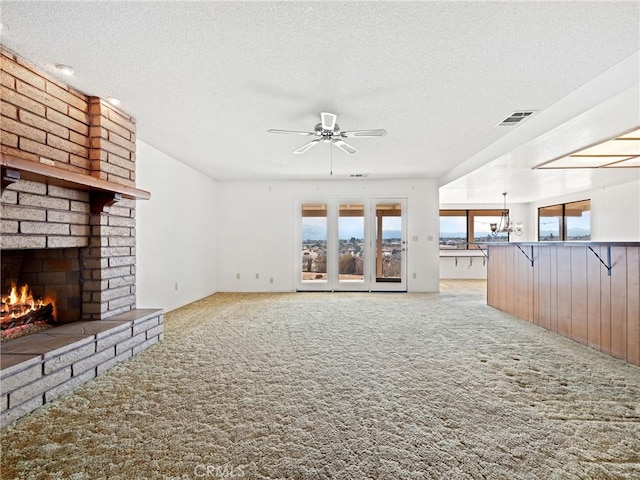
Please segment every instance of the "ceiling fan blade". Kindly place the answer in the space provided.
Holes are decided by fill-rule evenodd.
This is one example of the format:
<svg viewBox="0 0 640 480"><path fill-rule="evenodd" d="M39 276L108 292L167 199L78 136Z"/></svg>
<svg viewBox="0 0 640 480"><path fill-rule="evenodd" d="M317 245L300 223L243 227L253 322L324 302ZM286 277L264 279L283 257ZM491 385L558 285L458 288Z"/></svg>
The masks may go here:
<svg viewBox="0 0 640 480"><path fill-rule="evenodd" d="M357 149L352 146L341 140L332 140L332 143L342 150L346 153L351 155L357 153L358 151Z"/></svg>
<svg viewBox="0 0 640 480"><path fill-rule="evenodd" d="M385 136L387 132L383 129L373 129L371 130L365 130L349 131L341 132L339 135L345 138L362 137L378 137Z"/></svg>
<svg viewBox="0 0 640 480"><path fill-rule="evenodd" d="M314 146L319 142L322 140L320 139L316 139L302 146L293 152L295 154L301 154L305 152Z"/></svg>
<svg viewBox="0 0 640 480"><path fill-rule="evenodd" d="M268 131L269 133L290 134L295 134L308 136L312 135L316 135L316 133L315 132L311 132L293 131L287 130L269 129Z"/></svg>
<svg viewBox="0 0 640 480"><path fill-rule="evenodd" d="M322 112L321 115L321 119L322 129L325 130L331 131L333 132L335 127L337 116L334 114L326 112Z"/></svg>

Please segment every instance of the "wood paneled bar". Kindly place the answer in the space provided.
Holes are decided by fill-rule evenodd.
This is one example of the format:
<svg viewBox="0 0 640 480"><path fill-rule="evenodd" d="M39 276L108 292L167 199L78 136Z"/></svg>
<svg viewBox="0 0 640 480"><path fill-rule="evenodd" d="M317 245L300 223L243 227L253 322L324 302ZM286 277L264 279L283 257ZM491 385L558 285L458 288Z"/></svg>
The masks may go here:
<svg viewBox="0 0 640 480"><path fill-rule="evenodd" d="M612 356L640 366L640 242L546 242L518 243L488 243L487 286L487 304L493 307L589 346Z"/></svg>

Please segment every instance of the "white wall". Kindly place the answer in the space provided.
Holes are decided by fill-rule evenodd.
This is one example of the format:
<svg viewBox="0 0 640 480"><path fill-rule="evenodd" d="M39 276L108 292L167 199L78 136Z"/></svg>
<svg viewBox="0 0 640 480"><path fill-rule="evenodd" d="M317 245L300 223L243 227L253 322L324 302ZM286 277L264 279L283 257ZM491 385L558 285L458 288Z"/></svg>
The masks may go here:
<svg viewBox="0 0 640 480"><path fill-rule="evenodd" d="M289 182L217 182L218 226L217 284L219 291L295 291L294 257L299 251L299 246L294 244L294 224L297 214L294 210L296 199L359 198L407 198L408 270L408 290L414 292L438 292L439 284L438 243L439 213L437 184L435 180L403 181L378 181L361 179L357 180L311 182L307 181Z"/></svg>
<svg viewBox="0 0 640 480"><path fill-rule="evenodd" d="M208 177L139 140L137 144L137 187L151 192L151 199L138 201L137 208L137 308L162 308L168 311L209 295L216 291L217 225L216 214L216 182Z"/></svg>
<svg viewBox="0 0 640 480"><path fill-rule="evenodd" d="M587 191L580 193L546 199L529 204L529 216L533 221L533 227L536 233L533 241L537 241L537 208L545 206L589 199L591 200L591 241L640 241L640 180L632 180L638 177L638 170L629 168L631 182L613 186Z"/></svg>
<svg viewBox="0 0 640 480"><path fill-rule="evenodd" d="M487 252L475 251L460 251L451 250L440 252L440 279L487 279L487 260L485 256Z"/></svg>

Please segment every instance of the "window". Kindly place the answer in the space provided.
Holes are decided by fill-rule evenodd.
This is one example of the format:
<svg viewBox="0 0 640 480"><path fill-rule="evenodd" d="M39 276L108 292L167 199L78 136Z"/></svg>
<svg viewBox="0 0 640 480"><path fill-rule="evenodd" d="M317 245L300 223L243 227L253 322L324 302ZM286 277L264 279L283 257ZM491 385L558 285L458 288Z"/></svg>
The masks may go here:
<svg viewBox="0 0 640 480"><path fill-rule="evenodd" d="M491 234L490 223L499 223L502 212L502 210L492 210L440 210L440 249L458 249L477 248L474 243L497 242L502 242L509 241L509 235L505 232L499 233L495 236Z"/></svg>
<svg viewBox="0 0 640 480"><path fill-rule="evenodd" d="M590 200L584 200L582 201L569 203L565 204L565 239L571 241L591 240L590 229Z"/></svg>
<svg viewBox="0 0 640 480"><path fill-rule="evenodd" d="M469 216L470 224L473 227L468 238L471 238L470 242L474 243L489 242L504 242L509 241L509 236L507 232L497 232L494 237L491 231L490 226L491 223L500 224L502 210L470 210L468 214Z"/></svg>
<svg viewBox="0 0 640 480"><path fill-rule="evenodd" d="M544 207L538 209L538 217L539 221L538 236L538 241L558 241L562 240L561 235L563 231L563 205L556 205L552 206Z"/></svg>
<svg viewBox="0 0 640 480"><path fill-rule="evenodd" d="M467 210L440 210L440 249L467 249Z"/></svg>
<svg viewBox="0 0 640 480"><path fill-rule="evenodd" d="M542 207L538 209L538 218L539 222L538 231L538 241L582 241L591 239L590 230L590 200L583 200L581 201Z"/></svg>

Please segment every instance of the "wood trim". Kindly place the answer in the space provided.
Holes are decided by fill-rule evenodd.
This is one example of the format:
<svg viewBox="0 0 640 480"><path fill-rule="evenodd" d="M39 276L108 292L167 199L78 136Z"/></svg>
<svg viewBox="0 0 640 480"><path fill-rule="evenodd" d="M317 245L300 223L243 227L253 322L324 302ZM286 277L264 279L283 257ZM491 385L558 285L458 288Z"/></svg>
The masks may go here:
<svg viewBox="0 0 640 480"><path fill-rule="evenodd" d="M588 344L588 297L587 254L594 255L585 248L574 247L570 247L571 257L571 338L581 343Z"/></svg>
<svg viewBox="0 0 640 480"><path fill-rule="evenodd" d="M517 248L517 244L488 244L489 260L487 271L487 304L493 307L589 346L602 352L640 366L640 242L543 242L535 244L534 251L535 262L533 267ZM611 252L611 276L594 253L606 259L608 248Z"/></svg>
<svg viewBox="0 0 640 480"><path fill-rule="evenodd" d="M627 358L629 362L640 365L640 322L635 322L632 320L640 318L640 249L627 249L627 282L628 286L627 309L627 320L628 324L627 331Z"/></svg>
<svg viewBox="0 0 640 480"><path fill-rule="evenodd" d="M628 294L627 289L627 261L626 248L622 247L611 248L611 260L614 267L611 271L611 354L615 357L623 359L627 359L627 298Z"/></svg>
<svg viewBox="0 0 640 480"><path fill-rule="evenodd" d="M124 198L140 200L148 200L151 196L150 192L132 187L96 178L91 176L70 171L57 167L36 162L5 154L0 152L0 165L2 169L2 178L4 179L7 173L17 171L21 179L36 181L47 184L80 190L96 192L107 192L113 194L119 194Z"/></svg>

